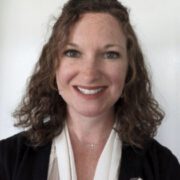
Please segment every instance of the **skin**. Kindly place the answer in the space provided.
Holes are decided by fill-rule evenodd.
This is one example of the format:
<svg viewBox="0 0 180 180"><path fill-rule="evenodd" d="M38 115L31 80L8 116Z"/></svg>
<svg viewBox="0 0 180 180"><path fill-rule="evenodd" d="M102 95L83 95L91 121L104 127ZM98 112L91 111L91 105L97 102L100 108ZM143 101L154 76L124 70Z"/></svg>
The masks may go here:
<svg viewBox="0 0 180 180"><path fill-rule="evenodd" d="M114 105L121 96L126 76L128 64L126 45L126 38L122 30L120 23L112 16L106 13L85 13L80 19L72 28L70 34L67 44L63 50L60 57L60 63L56 73L56 79L59 91L60 94L67 104L67 121L77 168L77 172L79 179L87 178L87 173L90 180L92 179L95 169L88 170L91 164L96 167L97 162L112 128L114 121ZM86 143L94 143L99 144L99 148L96 150L94 159L91 154L88 154L87 149L82 145ZM78 87L88 90L101 89L103 90L96 94L84 94L78 90ZM89 161L92 157L93 162Z"/></svg>

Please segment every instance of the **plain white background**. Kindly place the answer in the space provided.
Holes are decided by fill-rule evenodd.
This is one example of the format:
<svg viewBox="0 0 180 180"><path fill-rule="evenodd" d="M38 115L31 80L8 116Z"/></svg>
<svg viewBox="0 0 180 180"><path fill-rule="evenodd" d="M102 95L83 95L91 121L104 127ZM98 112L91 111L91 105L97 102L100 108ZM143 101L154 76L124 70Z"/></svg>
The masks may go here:
<svg viewBox="0 0 180 180"><path fill-rule="evenodd" d="M138 35L149 69L152 79L153 85L153 89L155 96L167 114L160 128L156 137L163 145L168 146L178 158L180 161L180 142L179 138L180 124L180 42L180 16L178 11L180 8L180 0L122 0L123 3L129 7L131 20L134 28ZM0 140L21 131L21 129L17 129L13 127L14 120L11 115L21 98L25 89L26 82L32 71L35 63L39 56L42 46L47 40L51 31L51 28L54 22L54 18L59 14L63 5L67 1L51 0L0 0Z"/></svg>

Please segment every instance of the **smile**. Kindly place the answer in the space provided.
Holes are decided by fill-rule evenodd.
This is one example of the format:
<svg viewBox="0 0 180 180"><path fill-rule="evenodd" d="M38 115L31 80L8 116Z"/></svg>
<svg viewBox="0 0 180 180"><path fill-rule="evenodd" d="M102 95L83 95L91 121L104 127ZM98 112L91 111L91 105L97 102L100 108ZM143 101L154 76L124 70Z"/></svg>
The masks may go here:
<svg viewBox="0 0 180 180"><path fill-rule="evenodd" d="M98 93L101 92L104 88L90 89L83 88L81 87L77 87L78 90L82 93L88 95L93 95Z"/></svg>
<svg viewBox="0 0 180 180"><path fill-rule="evenodd" d="M92 87L78 86L73 87L80 93L84 95L90 95L91 96L99 94L105 90L107 88L104 86L99 87L101 86L98 87Z"/></svg>

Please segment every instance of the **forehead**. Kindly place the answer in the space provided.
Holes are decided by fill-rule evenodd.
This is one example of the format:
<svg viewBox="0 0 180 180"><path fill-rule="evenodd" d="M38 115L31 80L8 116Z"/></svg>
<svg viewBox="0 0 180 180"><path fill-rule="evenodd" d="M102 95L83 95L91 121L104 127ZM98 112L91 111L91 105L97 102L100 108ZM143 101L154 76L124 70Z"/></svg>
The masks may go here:
<svg viewBox="0 0 180 180"><path fill-rule="evenodd" d="M86 24L88 23L97 25L101 25L110 24L108 25L116 24L118 23L117 19L110 14L108 13L97 13L89 12L91 13L86 13L81 15L79 19L78 24Z"/></svg>
<svg viewBox="0 0 180 180"><path fill-rule="evenodd" d="M126 39L122 29L122 27L120 23L116 18L111 15L107 13L86 13L82 15L81 15L79 19L72 27L70 31L69 37L69 41L76 41L80 42L87 39L90 40L109 41L114 41L114 43L121 42L125 43Z"/></svg>

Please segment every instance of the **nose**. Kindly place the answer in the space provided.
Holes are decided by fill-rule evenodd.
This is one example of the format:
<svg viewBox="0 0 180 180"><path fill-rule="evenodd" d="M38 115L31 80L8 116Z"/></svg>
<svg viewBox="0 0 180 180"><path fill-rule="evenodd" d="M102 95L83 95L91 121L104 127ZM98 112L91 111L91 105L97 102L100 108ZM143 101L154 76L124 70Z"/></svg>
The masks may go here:
<svg viewBox="0 0 180 180"><path fill-rule="evenodd" d="M82 77L87 83L91 83L99 80L100 76L101 76L100 63L99 63L97 58L93 57L85 60L84 61L81 68L81 73Z"/></svg>

